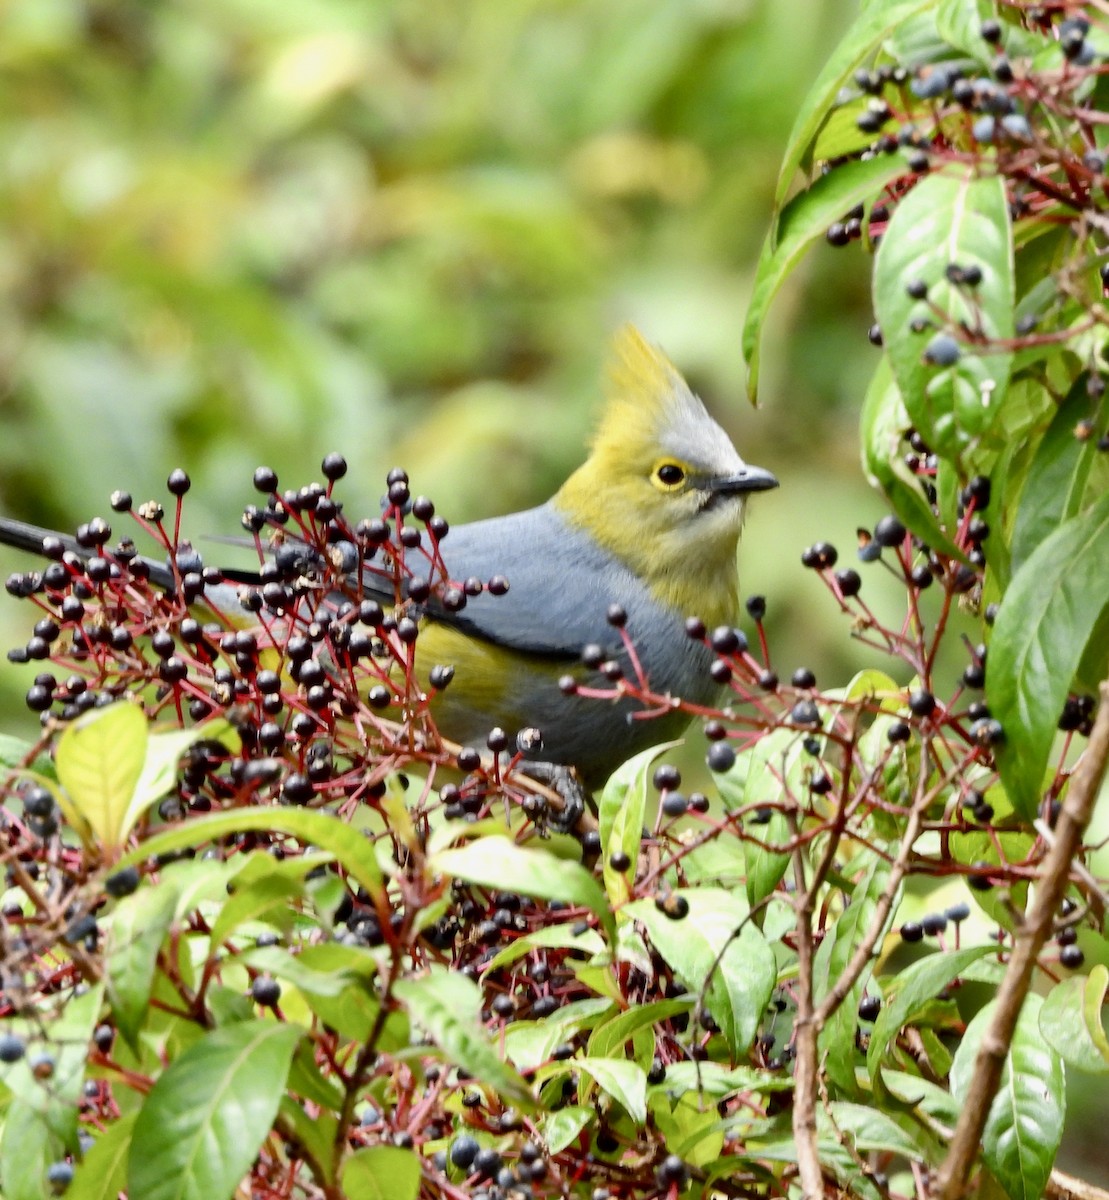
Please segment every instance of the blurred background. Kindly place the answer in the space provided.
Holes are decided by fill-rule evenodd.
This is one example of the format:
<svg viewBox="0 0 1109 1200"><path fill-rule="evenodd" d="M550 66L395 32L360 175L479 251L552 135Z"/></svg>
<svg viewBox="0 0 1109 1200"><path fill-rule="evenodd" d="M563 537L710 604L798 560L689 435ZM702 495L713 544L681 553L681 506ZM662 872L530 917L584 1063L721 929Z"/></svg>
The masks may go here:
<svg viewBox="0 0 1109 1200"><path fill-rule="evenodd" d="M237 532L256 466L272 465L285 487L312 481L326 452L343 451L353 468L339 491L351 515L376 514L385 472L398 463L455 523L542 502L578 462L599 403L602 365L612 330L629 319L670 354L752 462L776 471L782 489L756 498L741 552L742 591L767 594L774 661L782 677L807 664L825 686L843 685L860 666L889 664L854 641L823 586L798 564L804 546L827 538L853 562L856 526L873 524L885 509L858 469L857 411L877 354L867 343L869 260L857 249L816 248L776 302L764 350L761 408L747 405L739 336L783 148L798 104L857 9L854 0L119 0L33 0L0 8L0 512L65 528L104 513L112 489L164 500L167 473L180 465L192 476L185 531L218 560L204 534ZM0 661L0 731L30 734L38 724L21 699L35 671ZM25 642L34 618L32 608L0 595L0 649ZM891 620L904 600L878 567L864 574L867 599ZM1073 1139L1100 1136L1098 1108L1075 1108ZM29 561L0 548L0 578Z"/></svg>
<svg viewBox="0 0 1109 1200"><path fill-rule="evenodd" d="M323 454L340 449L353 465L340 493L352 514L375 513L386 470L400 463L452 522L508 511L544 500L578 462L599 403L602 365L612 330L630 319L672 356L751 461L775 470L783 488L756 501L743 548L743 591L767 593L777 664L783 674L801 662L841 683L858 658L820 584L796 565L802 548L817 537L838 541L851 558L855 529L884 511L857 468L856 412L876 355L866 341L868 262L861 253L820 247L774 308L758 412L746 403L739 335L781 154L797 105L857 6L850 0L281 0L37 0L0 7L0 512L70 529L106 508L113 488L164 499L167 472L180 465L194 480L185 511L188 534L235 533L256 465L269 464L287 487L317 479ZM35 728L20 699L34 671L0 666L0 709L6 729ZM26 640L31 610L0 603L3 647ZM0 549L0 578L27 561Z"/></svg>

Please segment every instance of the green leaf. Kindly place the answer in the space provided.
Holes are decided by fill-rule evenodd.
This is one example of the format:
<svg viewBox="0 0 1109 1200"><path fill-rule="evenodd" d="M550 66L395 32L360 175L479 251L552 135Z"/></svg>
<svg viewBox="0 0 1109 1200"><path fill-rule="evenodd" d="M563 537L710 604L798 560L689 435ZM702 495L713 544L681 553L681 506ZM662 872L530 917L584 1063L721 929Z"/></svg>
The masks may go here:
<svg viewBox="0 0 1109 1200"><path fill-rule="evenodd" d="M914 319L928 320L949 331L962 325L991 340L1013 337L1013 256L1011 226L1003 179L962 170L936 172L923 180L898 202L875 258L874 301L886 351L904 406L914 426L938 455L959 462L964 452L989 435L1001 408L1011 369L1012 353L992 347L982 350L975 341L960 340L957 361L938 365L925 361L924 352L936 331L913 332ZM951 264L981 271L981 282L974 288L953 284L944 273ZM928 300L911 298L906 286L918 280L928 286ZM935 307L945 315L937 319Z"/></svg>
<svg viewBox="0 0 1109 1200"><path fill-rule="evenodd" d="M672 1104L660 1103L661 1097L656 1091L651 1108L651 1118L664 1140L668 1151L679 1156L683 1162L695 1167L711 1167L718 1159L723 1148L725 1135L717 1111L710 1105L704 1105L701 1097L693 1093L677 1097Z"/></svg>
<svg viewBox="0 0 1109 1200"><path fill-rule="evenodd" d="M849 904L836 921L827 928L814 960L813 973L815 982L814 998L818 1004L840 977L874 918L878 902L888 880L889 866L884 860L876 856L865 876L856 886ZM841 1004L824 1024L818 1039L818 1051L831 1079L847 1094L854 1095L857 1089L855 1071L859 1003L871 972L867 968L860 975ZM886 920L887 928L893 913L892 905Z"/></svg>
<svg viewBox="0 0 1109 1200"><path fill-rule="evenodd" d="M576 922L547 925L533 932L518 938L504 946L485 966L484 972L492 972L503 968L534 949L566 949L576 951L591 957L606 951L606 943L594 929L586 929L575 932Z"/></svg>
<svg viewBox="0 0 1109 1200"><path fill-rule="evenodd" d="M137 849L120 858L120 866L172 851L203 844L238 832L262 830L296 837L304 845L312 844L331 853L352 879L383 904L387 904L382 885L382 875L372 843L361 832L328 813L270 806L238 809L197 818L148 838Z"/></svg>
<svg viewBox="0 0 1109 1200"><path fill-rule="evenodd" d="M1016 572L1035 550L1059 525L1078 514L1096 454L1096 438L1081 440L1073 435L1078 422L1089 415L1090 399L1086 388L1088 377L1084 372L1074 384L1038 445L1021 492L1011 539L1011 571Z"/></svg>
<svg viewBox="0 0 1109 1200"><path fill-rule="evenodd" d="M1109 497L1106 493L1086 512L1064 523L1035 549L1008 587L996 620L987 663L986 687L989 706L1007 735L997 755L1000 776L1018 814L1031 821L1038 809L1045 772L1063 705L1090 637L1109 600L1105 587L1105 565L1109 558ZM1109 666L1109 647L1103 645L1098 652L1103 678Z"/></svg>
<svg viewBox="0 0 1109 1200"><path fill-rule="evenodd" d="M70 804L64 808L69 817L69 805L77 813L76 830L86 842L81 826L90 827L101 847L112 849L122 844L126 837L125 817L143 768L148 737L147 720L140 708L129 702L120 702L89 712L67 727L59 740L56 753L57 774Z"/></svg>
<svg viewBox="0 0 1109 1200"><path fill-rule="evenodd" d="M771 809L769 821L758 826L748 822L751 838L742 842L746 861L746 893L749 904L756 905L773 892L784 875L789 863L788 853L773 849L772 846L788 844L790 836L786 815L778 809Z"/></svg>
<svg viewBox="0 0 1109 1200"><path fill-rule="evenodd" d="M574 1060L574 1067L589 1075L600 1088L619 1103L638 1126L646 1122L646 1074L638 1064L622 1059L613 1058L583 1057Z"/></svg>
<svg viewBox="0 0 1109 1200"><path fill-rule="evenodd" d="M51 778L56 778L54 763L48 754L42 753L35 754L36 744L9 734L0 733L0 768L18 771L29 756L34 756L29 768L39 774L44 774Z"/></svg>
<svg viewBox="0 0 1109 1200"><path fill-rule="evenodd" d="M807 765L801 741L792 729L771 730L753 746L738 757L730 771L716 777L716 784L729 811L742 807L747 813L744 839L740 842L747 899L752 908L774 891L788 866L789 853L773 847L787 845L790 837L788 823L781 809L782 780L786 780L786 790L803 787L802 773ZM706 854L711 867L722 851L710 844L697 853ZM764 825L758 815L759 808L769 808L769 818ZM725 871L717 867L716 880L726 882ZM696 882L697 874L688 873L687 880ZM711 870L700 877L711 878Z"/></svg>
<svg viewBox="0 0 1109 1200"><path fill-rule="evenodd" d="M543 1121L543 1136L550 1154L556 1155L576 1141L588 1124L596 1118L595 1109L582 1106L568 1106L562 1109L549 1113Z"/></svg>
<svg viewBox="0 0 1109 1200"><path fill-rule="evenodd" d="M159 952L173 921L179 892L171 880L154 886L145 886L118 902L111 916L106 947L106 977L107 993L119 1031L131 1047L137 1051L138 1036L148 1012Z"/></svg>
<svg viewBox="0 0 1109 1200"><path fill-rule="evenodd" d="M983 21L994 16L994 7L990 0L940 0L935 13L937 31L947 44L971 56L984 64L989 65L997 53L996 49L983 39L980 31Z"/></svg>
<svg viewBox="0 0 1109 1200"><path fill-rule="evenodd" d="M534 1102L527 1084L511 1066L504 1062L480 1023L482 994L477 985L466 977L434 966L427 975L399 980L394 990L398 998L404 1002L414 1022L424 1029L448 1060L522 1106L532 1107Z"/></svg>
<svg viewBox="0 0 1109 1200"><path fill-rule="evenodd" d="M589 872L579 864L562 859L535 847L520 847L510 837L481 837L460 847L440 851L429 860L430 869L447 876L486 887L512 890L528 896L561 901L586 907L598 917L611 937L615 937L615 922L604 892Z"/></svg>
<svg viewBox="0 0 1109 1200"><path fill-rule="evenodd" d="M627 874L610 866L612 855L621 851L627 856L633 876L638 863L651 765L660 754L675 744L671 743L643 751L621 765L606 782L598 804L598 818L604 887L613 907L617 907L628 900L630 892Z"/></svg>
<svg viewBox="0 0 1109 1200"><path fill-rule="evenodd" d="M596 1027L588 1042L588 1055L606 1058L615 1056L635 1034L642 1029L652 1027L679 1013L688 1012L691 1006L690 1000L666 1000L635 1006Z"/></svg>
<svg viewBox="0 0 1109 1200"><path fill-rule="evenodd" d="M334 997L311 990L306 992L311 1010L324 1022L352 1041L366 1040L377 1016L380 1004L373 986L377 965L372 953L366 948L331 941L303 947L296 960L299 967L313 972L314 976L336 972L344 981L341 991Z"/></svg>
<svg viewBox="0 0 1109 1200"><path fill-rule="evenodd" d="M957 1122L961 1107L947 1089L914 1073L886 1069L883 1073L883 1082L891 1095L906 1106L906 1110L916 1108L940 1122L953 1127Z"/></svg>
<svg viewBox="0 0 1109 1200"><path fill-rule="evenodd" d="M911 16L891 32L883 47L883 52L911 72L923 65L950 58L950 48L939 34L936 21L935 4L924 12ZM884 0L877 0L877 5L881 4Z"/></svg>
<svg viewBox="0 0 1109 1200"><path fill-rule="evenodd" d="M334 1159L338 1122L333 1113L342 1109L343 1094L336 1084L334 1097L324 1104L322 1112L310 1112L311 1106L304 1105L287 1091L281 1098L277 1123L289 1130L303 1148L305 1155L318 1171L323 1180L330 1184L333 1180L336 1166ZM302 1063L306 1053L312 1057L311 1043L302 1042L293 1060L287 1088L305 1099L316 1101L314 1095L300 1091L296 1084L297 1066Z"/></svg>
<svg viewBox="0 0 1109 1200"><path fill-rule="evenodd" d="M883 1152L899 1155L911 1161L927 1158L931 1146L925 1134L911 1123L900 1124L893 1114L886 1113L873 1106L843 1101L830 1103L826 1111L821 1107L817 1117L818 1136L842 1145L843 1135L847 1135L857 1152Z"/></svg>
<svg viewBox="0 0 1109 1200"><path fill-rule="evenodd" d="M870 1076L877 1088L880 1080L880 1067L887 1048L903 1027L931 1004L939 992L960 975L965 968L996 949L989 946L979 946L943 953L932 954L906 967L895 979L872 1030L867 1056L867 1065Z"/></svg>
<svg viewBox="0 0 1109 1200"><path fill-rule="evenodd" d="M294 986L304 993L314 997L334 998L340 995L352 984L360 987L364 984L357 975L349 974L344 970L317 970L307 965L301 958L278 946L260 946L242 952L235 960Z"/></svg>
<svg viewBox="0 0 1109 1200"><path fill-rule="evenodd" d="M0 1183L5 1200L42 1200L45 1168L64 1154L77 1152L77 1117L85 1076L89 1042L103 1003L103 986L99 984L69 998L52 1019L37 1016L29 1020L6 1017L5 1029L24 1038L26 1049L24 1057L14 1064L0 1064L0 1099L8 1104L0 1141ZM38 1078L30 1065L45 1054L53 1060L53 1069L47 1078Z"/></svg>
<svg viewBox="0 0 1109 1200"><path fill-rule="evenodd" d="M964 555L941 529L937 519L915 476L904 462L902 439L912 425L904 406L887 358L883 358L873 376L866 395L860 420L860 435L863 467L869 482L884 493L895 513L908 529L929 545L957 560L964 560Z"/></svg>
<svg viewBox="0 0 1109 1200"><path fill-rule="evenodd" d="M5 1200L43 1200L46 1195L46 1172L49 1165L62 1157L64 1150L63 1141L52 1132L40 1113L20 1097L14 1097L8 1103L0 1136L0 1183Z"/></svg>
<svg viewBox="0 0 1109 1200"><path fill-rule="evenodd" d="M418 1156L411 1150L389 1146L373 1146L356 1151L345 1160L341 1173L341 1182L344 1196L349 1200L416 1200L420 1189L421 1169Z"/></svg>
<svg viewBox="0 0 1109 1200"><path fill-rule="evenodd" d="M841 37L827 59L817 79L800 105L788 139L779 176L775 200L776 207L780 209L792 185L795 173L805 160L814 140L833 109L840 90L850 79L855 69L875 52L884 40L906 20L934 4L936 0L910 0L910 2L886 4L863 11L845 35Z"/></svg>
<svg viewBox="0 0 1109 1200"><path fill-rule="evenodd" d="M596 1027L615 1007L614 1000L598 996L567 1003L540 1021L514 1021L505 1029L503 1037L506 1056L521 1070L532 1070L551 1058L554 1048L561 1043L571 1041L585 1031Z"/></svg>
<svg viewBox="0 0 1109 1200"><path fill-rule="evenodd" d="M746 772L739 801L751 815L747 817L745 831L749 836L742 841L745 873L745 887L748 903L753 907L774 891L788 867L789 852L773 848L787 845L790 839L789 822L779 806L782 788L780 780L785 779L787 788L800 784L798 768L802 750L801 744L793 730L772 730L737 760ZM728 800L730 774L717 779L722 792ZM760 807L769 807L769 820L764 824L758 823L757 814Z"/></svg>
<svg viewBox="0 0 1109 1200"><path fill-rule="evenodd" d="M674 894L687 900L689 908L685 918L676 921L662 913L651 900L636 901L626 907L628 914L645 925L653 945L690 990L699 996L704 988L706 1006L724 1035L734 1059L744 1053L753 1041L776 980L776 964L773 951L755 925L746 919L750 908L738 894L714 888L682 889Z"/></svg>
<svg viewBox="0 0 1109 1200"><path fill-rule="evenodd" d="M757 397L761 333L766 314L775 295L811 244L824 236L829 226L858 203L875 200L885 185L906 171L905 160L899 153L860 161L852 161L836 167L790 201L779 214L764 244L758 265L751 300L744 324L742 344L747 367L748 396L754 401Z"/></svg>
<svg viewBox="0 0 1109 1200"><path fill-rule="evenodd" d="M856 158L874 143L875 133L859 129L858 118L867 110L869 97L860 94L857 99L839 105L832 110L823 125L811 149L812 161L819 162L840 158Z"/></svg>
<svg viewBox="0 0 1109 1200"><path fill-rule="evenodd" d="M303 1032L299 1027L268 1020L255 1020L217 1029L196 1042L165 1070L146 1099L136 1119L128 1168L128 1200L231 1200L271 1128L283 1093L294 1049Z"/></svg>
<svg viewBox="0 0 1109 1200"><path fill-rule="evenodd" d="M98 1135L90 1150L85 1154L77 1167L73 1181L65 1191L66 1200L113 1200L126 1186L127 1161L137 1113L133 1112L116 1118Z"/></svg>
<svg viewBox="0 0 1109 1200"><path fill-rule="evenodd" d="M290 902L303 897L306 891L301 883L284 872L276 869L273 873L241 883L237 877L230 886L231 894L221 907L211 930L209 941L212 953L219 949L240 925L264 919L267 914L274 913L278 927L287 928L293 914ZM274 863L275 869L281 865Z"/></svg>
<svg viewBox="0 0 1109 1200"><path fill-rule="evenodd" d="M948 840L948 849L953 861L968 866L978 863L993 865L1025 862L1032 849L1035 836L1022 830L969 829L965 832L953 831ZM1020 924L1027 906L1029 887L1027 880L1016 880L1006 887L999 887L986 890L968 889L971 897L987 916L1004 928L1014 931ZM989 789L998 792L1005 798L1004 788Z"/></svg>
<svg viewBox="0 0 1109 1200"><path fill-rule="evenodd" d="M1040 1032L1051 1048L1061 1057L1068 1067L1090 1074L1109 1074L1109 1039L1102 1024L1101 1013L1109 980L1109 970L1099 962L1086 977L1076 976L1058 983L1045 998L1039 1014Z"/></svg>
<svg viewBox="0 0 1109 1200"><path fill-rule="evenodd" d="M1010 1200L1039 1200L1050 1174L1063 1131L1066 1104L1065 1077L1061 1058L1046 1044L1040 1030L1041 997L1030 993L1025 999L1004 1066L1000 1085L991 1105L982 1139L983 1158ZM974 1069L976 1055L997 1003L993 1002L984 1007L969 1024L955 1055L950 1077L952 1095L964 1102Z"/></svg>
<svg viewBox="0 0 1109 1200"><path fill-rule="evenodd" d="M714 1098L719 1098L747 1091L772 1092L792 1090L794 1084L792 1079L773 1072L744 1066L730 1068L721 1063L710 1060L703 1062L678 1062L667 1067L662 1083L653 1086L673 1094L692 1092Z"/></svg>

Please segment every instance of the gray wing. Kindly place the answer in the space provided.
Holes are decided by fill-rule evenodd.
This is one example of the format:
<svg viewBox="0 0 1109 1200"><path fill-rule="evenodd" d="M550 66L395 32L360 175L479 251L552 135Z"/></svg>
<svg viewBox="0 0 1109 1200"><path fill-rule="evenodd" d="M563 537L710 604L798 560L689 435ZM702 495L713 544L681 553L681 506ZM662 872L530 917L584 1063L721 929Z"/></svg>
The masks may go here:
<svg viewBox="0 0 1109 1200"><path fill-rule="evenodd" d="M472 635L526 652L577 659L584 645L594 642L615 653L623 643L605 618L608 605L617 601L632 610L648 599L646 589L622 566L571 525L549 503L538 508L451 528L440 549L451 579L460 581L472 576L486 582L494 575L503 575L509 582L509 591L500 597L485 593L469 599L461 613L447 613L438 606L429 607L436 619L447 621Z"/></svg>
<svg viewBox="0 0 1109 1200"><path fill-rule="evenodd" d="M622 650L621 639L605 618L608 605L620 602L632 615L654 604L645 588L630 572L571 525L549 503L534 509L451 528L440 549L451 579L461 581L474 576L484 583L497 574L509 580L509 591L500 597L486 593L470 598L462 612L450 612L432 601L426 606L430 614L479 638L530 653L577 660L584 645L597 642L610 656ZM72 537L14 520L0 519L0 541L41 555L44 536L59 536L67 547L85 558L90 555ZM259 583L257 571L225 570L229 587L221 600L226 608L237 606L235 583ZM392 599L392 582L370 568L364 572L364 586L384 598ZM172 588L174 576L167 564L146 559L156 586Z"/></svg>

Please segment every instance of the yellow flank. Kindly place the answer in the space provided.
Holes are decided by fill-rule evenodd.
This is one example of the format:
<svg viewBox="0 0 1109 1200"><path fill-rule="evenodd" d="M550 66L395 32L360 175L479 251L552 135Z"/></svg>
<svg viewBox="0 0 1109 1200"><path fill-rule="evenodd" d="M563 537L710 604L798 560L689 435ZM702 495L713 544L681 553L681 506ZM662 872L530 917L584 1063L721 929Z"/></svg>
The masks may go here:
<svg viewBox="0 0 1109 1200"><path fill-rule="evenodd" d="M556 694L558 678L567 670L565 664L539 659L470 635L447 624L424 619L417 643L417 677L423 690L429 690L428 674L436 664L453 666L456 674L452 685L432 701L431 709L450 737L454 735L451 720L442 721L443 711L453 709L473 713L484 733L495 725L517 730L521 723L521 697L532 695L538 682Z"/></svg>

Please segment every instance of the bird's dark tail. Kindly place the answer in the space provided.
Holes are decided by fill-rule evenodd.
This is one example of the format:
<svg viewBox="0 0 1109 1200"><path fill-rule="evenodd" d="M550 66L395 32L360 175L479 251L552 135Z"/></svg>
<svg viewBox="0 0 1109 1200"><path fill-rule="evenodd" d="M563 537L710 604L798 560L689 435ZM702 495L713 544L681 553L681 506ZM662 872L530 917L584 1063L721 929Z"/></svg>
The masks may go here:
<svg viewBox="0 0 1109 1200"><path fill-rule="evenodd" d="M66 549L86 558L89 552L81 548L74 537L39 526L13 519L0 518L0 542L40 556L44 554L43 545L45 539L54 538L62 542Z"/></svg>
<svg viewBox="0 0 1109 1200"><path fill-rule="evenodd" d="M102 552L81 545L74 536L11 518L0 518L0 544L8 545L41 557L48 556L43 546L47 539L53 539L62 544L64 552L71 552L84 561ZM156 587L169 590L175 586L174 573L168 564L144 557L143 561L147 569L149 578Z"/></svg>

